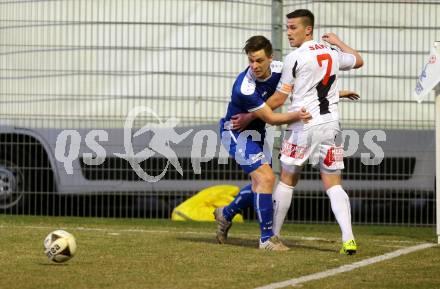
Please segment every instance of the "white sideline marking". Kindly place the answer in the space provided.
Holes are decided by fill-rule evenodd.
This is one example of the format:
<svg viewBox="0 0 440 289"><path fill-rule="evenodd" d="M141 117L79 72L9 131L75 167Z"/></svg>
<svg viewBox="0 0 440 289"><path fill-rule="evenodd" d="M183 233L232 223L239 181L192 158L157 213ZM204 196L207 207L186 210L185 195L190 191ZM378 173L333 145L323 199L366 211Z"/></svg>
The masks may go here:
<svg viewBox="0 0 440 289"><path fill-rule="evenodd" d="M307 282L315 280L321 279L341 273L351 271L355 269L390 259L420 250L426 249L437 245L435 244L429 243L422 244L397 250L386 254L374 257L350 264L341 266L337 268L332 269L316 273L276 283L272 283L265 286L254 288L257 289L271 289L280 288L297 285Z"/></svg>

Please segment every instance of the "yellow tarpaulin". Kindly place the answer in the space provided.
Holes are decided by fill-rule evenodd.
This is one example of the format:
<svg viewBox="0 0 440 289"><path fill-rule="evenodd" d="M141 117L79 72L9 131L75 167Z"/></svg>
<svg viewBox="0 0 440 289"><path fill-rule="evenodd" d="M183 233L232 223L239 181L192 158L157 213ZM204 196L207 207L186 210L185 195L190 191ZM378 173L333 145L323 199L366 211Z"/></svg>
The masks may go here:
<svg viewBox="0 0 440 289"><path fill-rule="evenodd" d="M215 221L213 214L215 208L225 206L229 204L239 192L239 187L230 185L220 185L216 186L210 187L199 192L178 206L173 210L171 218L175 221L182 221L186 220L199 221ZM243 218L242 215L236 215L233 220L233 222L243 222Z"/></svg>

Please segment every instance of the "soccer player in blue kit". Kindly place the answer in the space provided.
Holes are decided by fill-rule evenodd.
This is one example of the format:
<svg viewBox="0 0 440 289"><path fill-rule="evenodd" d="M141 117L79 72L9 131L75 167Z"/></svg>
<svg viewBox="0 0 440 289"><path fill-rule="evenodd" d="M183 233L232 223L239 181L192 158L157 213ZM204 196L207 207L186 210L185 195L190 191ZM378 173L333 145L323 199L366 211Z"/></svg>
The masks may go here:
<svg viewBox="0 0 440 289"><path fill-rule="evenodd" d="M265 123L275 125L284 124L302 120L307 121L311 115L304 110L285 113L274 113L270 107L279 107L283 103L277 103L270 106L265 103L268 98L274 94L282 73L282 63L272 59L272 46L269 40L262 36L253 36L247 40L244 49L249 61L249 66L246 70L239 74L233 86L231 98L228 107L226 116L220 120L220 130L222 137L222 144L228 149L229 153L246 173L250 175L252 184L245 187L240 191L241 205L249 206L253 202L260 226L261 234L259 245L260 249L279 251L289 250L272 232L273 215L272 193L275 180L275 176L270 165L271 161L271 152L264 151ZM239 208L232 205L224 209L218 208L214 213L219 224L217 237L218 243L224 243L224 238L230 226L232 218ZM253 112L257 118L249 124L244 132L240 133L231 126L231 120L233 116L245 112Z"/></svg>

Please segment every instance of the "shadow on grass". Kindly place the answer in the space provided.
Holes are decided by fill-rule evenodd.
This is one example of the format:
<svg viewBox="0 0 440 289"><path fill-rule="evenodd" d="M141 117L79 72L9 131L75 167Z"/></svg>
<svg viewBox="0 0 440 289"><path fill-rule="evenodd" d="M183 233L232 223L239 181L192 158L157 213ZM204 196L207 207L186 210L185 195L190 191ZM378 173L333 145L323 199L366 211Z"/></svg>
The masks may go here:
<svg viewBox="0 0 440 289"><path fill-rule="evenodd" d="M50 263L46 263L40 262L38 263L37 264L37 265L42 266L69 266L69 264L67 263L54 263L56 262Z"/></svg>
<svg viewBox="0 0 440 289"><path fill-rule="evenodd" d="M252 240L240 238L228 238L226 245L229 245L242 247L257 248L258 246L258 241L256 240ZM182 241L201 243L217 244L217 242L214 235L212 238L202 237L192 236L184 237L180 236L175 239Z"/></svg>
<svg viewBox="0 0 440 289"><path fill-rule="evenodd" d="M314 246L297 243L294 243L286 241L283 243L290 248L292 249L299 248L310 250L318 251L323 252L330 252L334 253L335 252L339 252L339 249L332 249L326 248L319 246Z"/></svg>
<svg viewBox="0 0 440 289"><path fill-rule="evenodd" d="M258 240L253 240L241 238L232 237L227 239L226 245L236 246L240 247L253 248L258 249ZM303 244L286 241L284 241L284 244L293 250L296 248L299 248L324 252L338 252L338 249L331 249L325 248L318 246L305 245ZM212 238L193 236L184 237L180 236L175 239L183 241L199 243L218 244L214 236Z"/></svg>

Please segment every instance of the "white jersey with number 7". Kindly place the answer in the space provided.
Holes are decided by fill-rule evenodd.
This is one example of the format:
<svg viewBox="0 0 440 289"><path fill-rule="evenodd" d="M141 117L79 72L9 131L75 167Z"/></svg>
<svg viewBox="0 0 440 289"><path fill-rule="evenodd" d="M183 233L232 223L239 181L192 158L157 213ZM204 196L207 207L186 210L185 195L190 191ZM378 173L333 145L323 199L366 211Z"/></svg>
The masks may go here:
<svg viewBox="0 0 440 289"><path fill-rule="evenodd" d="M337 75L339 70L349 70L353 68L356 62L355 56L351 54L345 53L318 42L312 40L303 43L300 47L290 53L285 57L282 75L277 87L278 90L286 94L290 94L292 102L288 111L298 111L301 107L305 107L311 114L312 118L308 123L298 122L292 124L289 129L296 130L307 129L313 126L337 120L339 119L338 113L339 91Z"/></svg>

